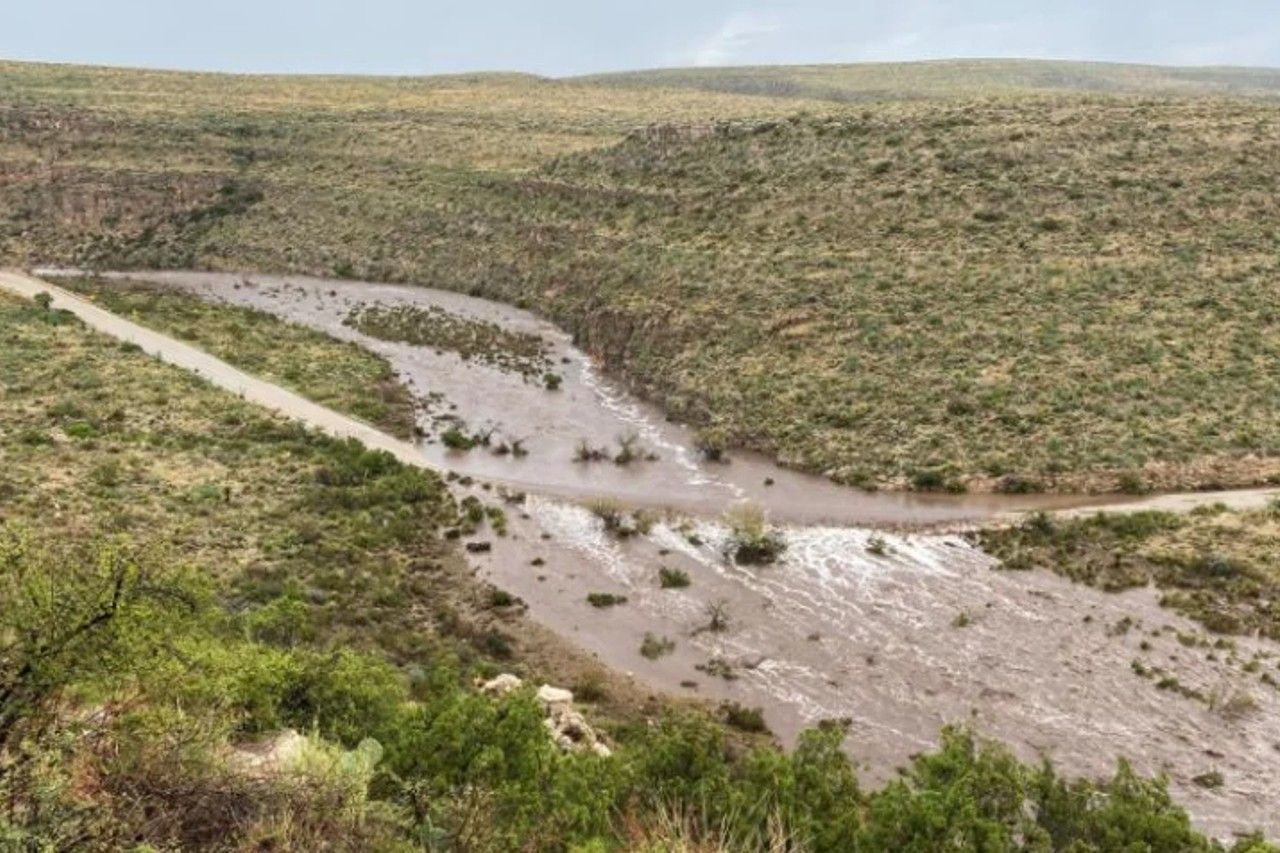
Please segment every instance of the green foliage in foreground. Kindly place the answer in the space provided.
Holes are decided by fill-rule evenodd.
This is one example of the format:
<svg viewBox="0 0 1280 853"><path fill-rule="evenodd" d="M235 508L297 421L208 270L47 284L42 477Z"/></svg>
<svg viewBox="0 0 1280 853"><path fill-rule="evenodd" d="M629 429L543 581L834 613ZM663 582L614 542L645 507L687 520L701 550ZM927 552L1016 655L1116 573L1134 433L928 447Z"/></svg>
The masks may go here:
<svg viewBox="0 0 1280 853"><path fill-rule="evenodd" d="M800 850L964 849L1213 850L1165 795L1163 783L1137 779L1123 767L1110 783L1066 782L964 732L948 732L940 752L916 760L908 777L872 794L861 790L833 726L807 733L795 752L734 748L725 730L703 715L674 715L617 729L614 756L561 755L548 740L536 699L525 691L499 701L474 693L462 655L512 653L504 634L467 627L472 588L437 534L458 515L438 479L355 445L308 434L45 309L0 298L5 468L0 474L6 524L0 536L0 848L114 850L144 844L163 849L511 850L772 849L783 840ZM232 745L273 734L286 726L312 736L297 764L270 773L249 770Z"/></svg>
<svg viewBox="0 0 1280 853"><path fill-rule="evenodd" d="M325 651L252 640L245 620L215 606L191 574L154 563L122 542L56 549L6 528L0 534L0 703L6 725L0 732L0 840L10 846L111 850L137 843L192 849L482 850L779 849L810 851L1066 850L1211 851L1223 848L1195 833L1160 781L1140 779L1122 764L1112 779L1099 783L1060 779L1049 766L1023 766L1002 749L961 730L947 730L938 751L916 758L905 776L876 792L863 792L841 747L844 730L831 725L808 731L790 755L768 746L733 755L722 728L700 715L675 715L626 733L615 756L561 754L548 739L536 699L526 690L497 701L468 690L446 657L407 676L377 657L347 650ZM290 769L266 774L243 769L228 742L283 725L312 732L311 746ZM1255 838L1235 845L1236 851L1275 851ZM54 602L65 618L53 624Z"/></svg>

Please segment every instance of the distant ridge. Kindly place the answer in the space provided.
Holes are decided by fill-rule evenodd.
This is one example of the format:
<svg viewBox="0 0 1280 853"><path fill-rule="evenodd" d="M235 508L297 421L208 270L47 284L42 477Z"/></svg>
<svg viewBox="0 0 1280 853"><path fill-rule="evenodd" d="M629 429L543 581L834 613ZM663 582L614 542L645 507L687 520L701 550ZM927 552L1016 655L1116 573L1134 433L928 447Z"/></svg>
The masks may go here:
<svg viewBox="0 0 1280 853"><path fill-rule="evenodd" d="M1074 91L1125 94L1174 95L1232 95L1244 97L1280 97L1280 69L1239 67L1181 67L1072 61L996 59L976 59L886 63L660 69L602 74L573 78L575 82L621 87L689 89L775 97L790 97L841 102L960 95Z"/></svg>

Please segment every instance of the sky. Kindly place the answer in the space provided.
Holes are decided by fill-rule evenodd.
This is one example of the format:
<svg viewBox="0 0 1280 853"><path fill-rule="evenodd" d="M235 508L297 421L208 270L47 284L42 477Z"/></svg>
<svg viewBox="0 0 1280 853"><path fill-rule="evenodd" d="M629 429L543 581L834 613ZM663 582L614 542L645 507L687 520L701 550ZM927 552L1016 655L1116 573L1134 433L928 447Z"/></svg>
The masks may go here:
<svg viewBox="0 0 1280 853"><path fill-rule="evenodd" d="M1185 65L1227 64L1280 67L1280 0L889 0L779 0L751 3L730 0L648 0L641 2L570 0L471 0L467 2L383 0L0 0L0 58L170 68L255 72L418 74L511 69L554 76L654 67L888 61L965 57L1055 58Z"/></svg>

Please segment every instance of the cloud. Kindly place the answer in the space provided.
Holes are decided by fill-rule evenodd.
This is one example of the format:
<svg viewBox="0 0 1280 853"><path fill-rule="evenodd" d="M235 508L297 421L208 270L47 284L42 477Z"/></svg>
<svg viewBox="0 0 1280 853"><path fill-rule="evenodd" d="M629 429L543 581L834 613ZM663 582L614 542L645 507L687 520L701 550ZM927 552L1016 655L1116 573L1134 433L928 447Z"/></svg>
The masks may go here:
<svg viewBox="0 0 1280 853"><path fill-rule="evenodd" d="M737 60L755 44L763 38L776 32L782 27L777 17L756 12L739 12L730 15L716 31L695 48L693 55L693 63L698 66L717 66L729 64Z"/></svg>

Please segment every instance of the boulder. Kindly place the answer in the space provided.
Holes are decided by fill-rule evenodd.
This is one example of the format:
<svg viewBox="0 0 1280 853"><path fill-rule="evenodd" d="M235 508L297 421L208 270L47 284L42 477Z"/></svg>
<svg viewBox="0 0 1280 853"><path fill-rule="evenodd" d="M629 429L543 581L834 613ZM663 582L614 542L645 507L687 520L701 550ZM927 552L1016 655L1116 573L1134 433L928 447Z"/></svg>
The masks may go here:
<svg viewBox="0 0 1280 853"><path fill-rule="evenodd" d="M481 685L480 689L483 694L499 697L505 696L519 689L523 683L519 677L509 673L505 673L497 676Z"/></svg>
<svg viewBox="0 0 1280 853"><path fill-rule="evenodd" d="M284 729L255 742L236 746L231 753L229 761L232 767L248 775L264 777L277 775L291 768L297 761L307 744L307 738L293 729Z"/></svg>
<svg viewBox="0 0 1280 853"><path fill-rule="evenodd" d="M598 736L582 715L568 704L558 704L549 707L547 718L544 722L555 744L562 750L568 752L590 751L598 755L607 756L611 754L611 750L599 740Z"/></svg>
<svg viewBox="0 0 1280 853"><path fill-rule="evenodd" d="M573 694L569 690L544 684L538 691L537 696L549 713L558 706L570 706L573 701Z"/></svg>

